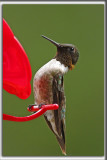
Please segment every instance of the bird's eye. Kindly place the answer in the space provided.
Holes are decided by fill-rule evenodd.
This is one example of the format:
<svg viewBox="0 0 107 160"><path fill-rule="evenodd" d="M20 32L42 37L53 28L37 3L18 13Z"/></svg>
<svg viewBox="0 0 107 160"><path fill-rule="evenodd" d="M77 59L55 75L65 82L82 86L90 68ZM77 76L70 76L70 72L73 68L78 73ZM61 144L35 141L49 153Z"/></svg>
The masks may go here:
<svg viewBox="0 0 107 160"><path fill-rule="evenodd" d="M71 47L71 51L75 50L73 49L75 48Z"/></svg>

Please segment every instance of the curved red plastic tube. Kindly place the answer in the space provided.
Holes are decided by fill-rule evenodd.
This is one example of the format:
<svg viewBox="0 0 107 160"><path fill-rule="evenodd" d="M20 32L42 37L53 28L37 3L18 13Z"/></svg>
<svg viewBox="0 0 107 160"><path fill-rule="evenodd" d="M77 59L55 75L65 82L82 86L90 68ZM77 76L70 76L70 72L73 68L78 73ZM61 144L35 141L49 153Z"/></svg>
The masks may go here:
<svg viewBox="0 0 107 160"><path fill-rule="evenodd" d="M59 108L58 104L51 104L47 105L43 105L40 109L36 106L37 107L33 106L32 107L29 111L29 109L28 107L28 111L32 112L33 110L33 112L36 111L37 111L37 112L29 116L23 117L18 117L5 114L3 114L3 120L13 121L18 122L23 122L32 120L36 118L37 118L43 114L48 110L57 110Z"/></svg>

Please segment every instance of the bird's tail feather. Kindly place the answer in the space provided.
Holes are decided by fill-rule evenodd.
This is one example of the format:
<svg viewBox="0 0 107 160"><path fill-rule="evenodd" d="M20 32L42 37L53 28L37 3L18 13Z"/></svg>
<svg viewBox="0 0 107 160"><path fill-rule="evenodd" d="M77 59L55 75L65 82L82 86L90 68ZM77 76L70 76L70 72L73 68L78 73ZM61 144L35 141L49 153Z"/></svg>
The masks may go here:
<svg viewBox="0 0 107 160"><path fill-rule="evenodd" d="M63 154L66 155L66 148L65 143L63 139L64 138L58 138L60 137L56 136L57 139L60 147L62 151Z"/></svg>

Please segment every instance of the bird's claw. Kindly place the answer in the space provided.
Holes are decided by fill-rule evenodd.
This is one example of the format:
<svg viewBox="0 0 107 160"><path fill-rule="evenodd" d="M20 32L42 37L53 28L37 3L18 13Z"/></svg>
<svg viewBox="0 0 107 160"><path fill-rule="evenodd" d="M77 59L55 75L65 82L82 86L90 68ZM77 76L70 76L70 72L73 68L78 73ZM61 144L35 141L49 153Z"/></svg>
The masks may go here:
<svg viewBox="0 0 107 160"><path fill-rule="evenodd" d="M42 103L38 105L38 108L41 109L43 105L47 105L44 103Z"/></svg>
<svg viewBox="0 0 107 160"><path fill-rule="evenodd" d="M29 110L32 111L32 108L31 110L32 106L37 106L34 104L32 104L28 106Z"/></svg>

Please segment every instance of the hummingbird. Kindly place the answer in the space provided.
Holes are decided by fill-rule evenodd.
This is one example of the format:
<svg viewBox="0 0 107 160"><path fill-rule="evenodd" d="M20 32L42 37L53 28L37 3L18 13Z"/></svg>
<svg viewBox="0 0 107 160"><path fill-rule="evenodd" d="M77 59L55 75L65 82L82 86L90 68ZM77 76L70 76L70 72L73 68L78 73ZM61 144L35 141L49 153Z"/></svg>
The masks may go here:
<svg viewBox="0 0 107 160"><path fill-rule="evenodd" d="M66 104L66 100L64 92L64 74L68 72L68 70L72 70L77 62L79 57L79 52L75 45L71 44L62 44L58 43L51 39L43 35L41 36L46 39L56 46L57 50L56 54L53 59L52 59L38 70L34 77L33 82L33 87L35 104L33 105L37 105L40 107L45 104L58 104L59 106L58 110L49 110L44 113L44 117L49 127L52 131L56 137L57 140L62 151L62 153L66 155L65 135L65 116ZM30 107L32 106L31 104Z"/></svg>

